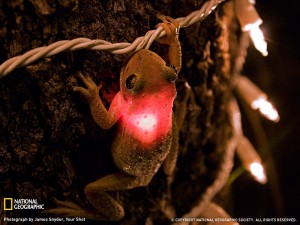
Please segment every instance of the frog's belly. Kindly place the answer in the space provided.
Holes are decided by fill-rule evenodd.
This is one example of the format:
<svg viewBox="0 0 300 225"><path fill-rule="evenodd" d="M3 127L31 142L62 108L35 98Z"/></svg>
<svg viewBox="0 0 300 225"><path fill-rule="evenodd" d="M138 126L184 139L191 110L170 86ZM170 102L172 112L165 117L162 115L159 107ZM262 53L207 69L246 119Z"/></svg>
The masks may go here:
<svg viewBox="0 0 300 225"><path fill-rule="evenodd" d="M170 131L169 133L165 135L160 137L156 140L151 143L143 143L136 139L131 136L120 133L117 136L112 147L112 156L117 167L124 172L130 175L137 176L143 176L154 175L157 171L166 157L170 150L172 141L172 136Z"/></svg>

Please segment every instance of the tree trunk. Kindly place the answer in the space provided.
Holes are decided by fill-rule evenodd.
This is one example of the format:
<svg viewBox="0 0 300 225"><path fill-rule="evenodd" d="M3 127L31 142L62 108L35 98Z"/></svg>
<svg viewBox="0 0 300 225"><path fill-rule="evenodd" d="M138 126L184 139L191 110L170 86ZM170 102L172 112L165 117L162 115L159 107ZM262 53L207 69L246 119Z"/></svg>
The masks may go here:
<svg viewBox="0 0 300 225"><path fill-rule="evenodd" d="M0 198L23 198L36 199L48 209L53 208L53 198L64 199L85 203L83 189L86 184L117 170L110 153L110 149L116 129L104 130L96 125L91 117L88 105L83 97L71 90L73 86L82 85L75 75L80 71L88 73L97 84L104 83L100 96L108 107L112 98L119 90L119 77L121 66L127 55L114 55L99 51L79 50L81 51L62 53L53 57L41 60L29 66L17 69L0 81ZM192 87L192 93L187 102L187 110L184 123L180 131L179 147L179 156L171 187L167 185L166 177L160 169L148 186L113 193L125 208L125 218L119 222L100 222L96 224L171 224L170 216L179 217L187 213L200 202L205 192L214 182L220 171L227 145L232 133L228 118L227 109L231 91L230 86L229 32L228 28L232 20L230 2L221 5L204 20L180 31L183 66L176 84L178 92L174 110L181 110L176 106L183 100L185 80ZM39 1L33 0L27 1L0 1L0 63L11 57L22 54L34 48L47 45L60 40L82 37L93 39L103 39L113 43L124 42L133 42L137 37L142 36L160 22L155 15L159 13L175 18L183 17L200 8L204 1L169 1L125 1L43 0ZM15 210L0 212L6 217L46 217L38 210ZM155 42L150 49L166 59L167 47ZM233 22L230 29L235 30ZM35 224L47 224L42 221ZM237 43L233 38L232 43Z"/></svg>

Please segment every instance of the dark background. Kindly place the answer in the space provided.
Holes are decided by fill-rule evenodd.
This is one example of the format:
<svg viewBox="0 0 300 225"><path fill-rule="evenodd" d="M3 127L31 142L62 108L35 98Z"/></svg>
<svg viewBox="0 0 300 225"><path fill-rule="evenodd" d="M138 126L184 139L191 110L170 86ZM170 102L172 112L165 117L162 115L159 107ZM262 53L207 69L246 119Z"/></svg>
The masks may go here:
<svg viewBox="0 0 300 225"><path fill-rule="evenodd" d="M269 54L267 57L263 57L251 46L248 53L246 64L244 68L244 73L268 94L269 98L274 104L278 110L281 118L280 123L273 123L260 117L260 122L264 129L265 133L255 134L254 135L250 120L244 119L244 129L246 134L255 146L262 157L268 174L269 183L265 185L261 185L252 180L249 175L245 173L234 182L233 187L234 193L233 199L234 217L295 217L300 222L300 209L299 205L300 199L299 193L300 187L300 147L299 143L300 111L300 67L299 52L300 48L299 21L300 11L298 5L298 1L270 0L261 0L256 2L256 8L264 22L261 27L268 42L268 50ZM268 146L261 145L265 135L268 141Z"/></svg>

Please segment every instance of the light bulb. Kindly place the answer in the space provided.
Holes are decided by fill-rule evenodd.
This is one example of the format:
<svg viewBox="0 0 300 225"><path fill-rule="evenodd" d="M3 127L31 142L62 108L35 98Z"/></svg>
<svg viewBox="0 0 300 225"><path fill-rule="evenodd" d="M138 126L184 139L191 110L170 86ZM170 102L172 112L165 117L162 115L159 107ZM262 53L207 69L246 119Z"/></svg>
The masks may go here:
<svg viewBox="0 0 300 225"><path fill-rule="evenodd" d="M260 183L264 184L268 181L267 180L264 169L261 163L259 162L254 162L252 163L251 163L249 168L251 173L254 178L254 179Z"/></svg>
<svg viewBox="0 0 300 225"><path fill-rule="evenodd" d="M258 14L254 6L255 2L256 1L246 0L235 0L234 2L235 6L235 10L236 14L241 26L242 31L247 32L249 32L251 38L254 45L257 50L261 52L263 56L267 56L268 55L267 48L267 44L264 37L263 33L259 27L262 23L263 22L259 15Z"/></svg>
<svg viewBox="0 0 300 225"><path fill-rule="evenodd" d="M250 142L246 137L243 136L239 138L239 139L236 152L238 156L241 161L243 166L247 171L251 173L251 174L255 180L262 184L264 184L267 182L267 178L263 167L261 161L262 161L260 157Z"/></svg>
<svg viewBox="0 0 300 225"><path fill-rule="evenodd" d="M249 31L250 36L253 43L256 49L261 52L263 56L267 56L268 54L267 48L267 44L264 37L263 33L259 27L260 26L254 25L256 26L251 26L250 30Z"/></svg>
<svg viewBox="0 0 300 225"><path fill-rule="evenodd" d="M258 98L258 99L252 102L252 108L255 109L259 109L259 110L264 116L270 120L275 121L273 122L278 122L280 119L279 115L277 111L271 103L264 98Z"/></svg>
<svg viewBox="0 0 300 225"><path fill-rule="evenodd" d="M280 118L278 113L274 106L267 100L267 95L260 89L250 80L247 77L239 75L240 76L236 76L235 81L235 89L237 93L252 109L256 110L258 109L262 115L266 117L266 118L275 122L278 122Z"/></svg>

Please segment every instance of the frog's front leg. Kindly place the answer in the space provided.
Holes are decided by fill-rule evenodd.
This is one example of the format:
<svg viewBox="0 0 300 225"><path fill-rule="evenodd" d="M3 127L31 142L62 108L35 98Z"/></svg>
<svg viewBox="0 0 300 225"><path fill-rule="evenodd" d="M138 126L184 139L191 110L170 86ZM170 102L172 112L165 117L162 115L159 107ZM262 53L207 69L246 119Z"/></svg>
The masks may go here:
<svg viewBox="0 0 300 225"><path fill-rule="evenodd" d="M92 116L94 120L100 127L104 129L108 129L114 125L117 122L121 115L120 106L121 102L120 101L120 94L118 93L114 98L108 111L103 104L99 96L99 91L102 86L100 84L99 88L89 76L83 76L80 72L79 77L83 82L86 85L87 89L86 88L78 87L74 87L73 91L79 92L84 95L87 100L89 104Z"/></svg>
<svg viewBox="0 0 300 225"><path fill-rule="evenodd" d="M162 26L166 32L166 37L164 37L158 40L161 43L169 45L169 53L168 51L169 62L175 67L177 75L181 69L182 64L181 59L182 58L181 47L178 36L180 27L178 22L174 19L170 17L161 15L157 15L159 16L157 17L163 21L163 23L160 23L156 26Z"/></svg>

